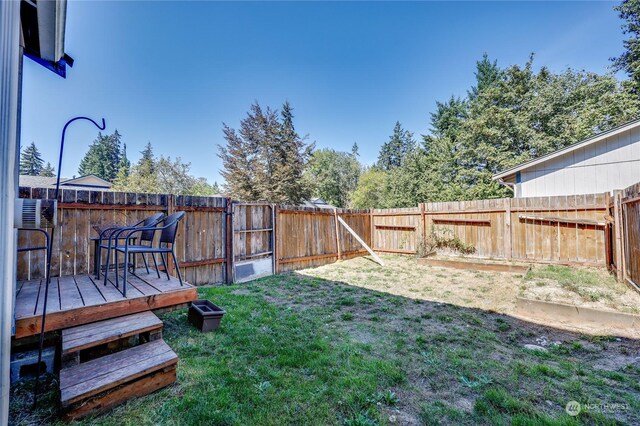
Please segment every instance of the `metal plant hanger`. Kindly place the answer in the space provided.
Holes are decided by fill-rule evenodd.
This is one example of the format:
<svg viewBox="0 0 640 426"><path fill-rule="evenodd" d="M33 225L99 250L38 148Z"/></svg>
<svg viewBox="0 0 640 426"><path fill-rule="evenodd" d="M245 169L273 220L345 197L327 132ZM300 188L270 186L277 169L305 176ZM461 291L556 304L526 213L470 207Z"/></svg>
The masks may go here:
<svg viewBox="0 0 640 426"><path fill-rule="evenodd" d="M53 200L41 200L47 201L45 209L42 214L50 224L51 228L50 236L47 235L47 247L45 287L42 316L40 332L37 368L34 390L34 400L33 407L36 407L41 370L42 354L44 342L46 316L49 286L51 279L51 273L52 243L55 235L55 231L57 211L57 205L59 197L62 162L66 130L70 124L78 120L86 120L91 122L100 130L105 130L106 126L104 117L102 121L101 125L92 119L84 116L80 116L70 119L64 126L62 132L58 164L57 178Z"/></svg>

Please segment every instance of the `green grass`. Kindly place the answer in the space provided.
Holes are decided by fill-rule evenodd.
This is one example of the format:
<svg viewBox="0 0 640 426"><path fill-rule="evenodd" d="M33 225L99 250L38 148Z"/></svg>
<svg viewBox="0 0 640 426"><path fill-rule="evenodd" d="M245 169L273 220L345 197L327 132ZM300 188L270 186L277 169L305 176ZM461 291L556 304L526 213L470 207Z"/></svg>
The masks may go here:
<svg viewBox="0 0 640 426"><path fill-rule="evenodd" d="M638 356L639 342L585 337L521 322L503 315L451 305L409 299L329 281L292 274L267 278L241 285L199 289L200 297L210 299L228 311L218 331L202 334L188 324L185 309L161 315L165 323L164 339L179 354L178 383L151 395L131 401L102 416L85 420L80 424L103 425L377 425L410 422L432 425L539 425L612 424L616 422L640 424L640 368L631 362L603 370L597 364L613 357ZM38 411L29 412L30 382L13 386L11 398L11 424L57 424L55 404L57 382L51 376ZM564 405L571 400L594 404L607 403L626 404L627 409L614 414L587 412L573 419L564 412ZM541 335L563 343L547 352L525 351L522 346Z"/></svg>

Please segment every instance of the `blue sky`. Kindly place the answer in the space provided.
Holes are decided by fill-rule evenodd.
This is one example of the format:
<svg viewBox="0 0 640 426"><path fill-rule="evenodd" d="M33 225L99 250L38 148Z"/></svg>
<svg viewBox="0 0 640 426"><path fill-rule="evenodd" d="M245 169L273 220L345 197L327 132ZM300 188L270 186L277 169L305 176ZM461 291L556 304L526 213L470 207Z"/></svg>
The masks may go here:
<svg viewBox="0 0 640 426"><path fill-rule="evenodd" d="M191 2L68 1L66 51L77 61L64 80L27 59L24 64L22 143L36 142L46 161L56 162L60 132L66 120L78 114L107 119L107 131L119 130L128 148L129 157L134 163L147 141L153 144L156 155L178 156L192 164L192 174L221 182L216 145L223 143L222 122L236 128L254 100L278 109L286 98L293 105L297 130L321 146L347 151L357 141L364 164L375 162L380 145L387 140L397 119L417 136L429 132L429 116L437 101L464 94L474 80L475 63L485 51L502 66L525 63L531 51L536 54L535 64L559 71L569 67L607 73L610 58L621 53L623 36L613 2L418 2L396 3ZM65 178L77 174L78 163L98 131L81 121L69 128L62 169Z"/></svg>

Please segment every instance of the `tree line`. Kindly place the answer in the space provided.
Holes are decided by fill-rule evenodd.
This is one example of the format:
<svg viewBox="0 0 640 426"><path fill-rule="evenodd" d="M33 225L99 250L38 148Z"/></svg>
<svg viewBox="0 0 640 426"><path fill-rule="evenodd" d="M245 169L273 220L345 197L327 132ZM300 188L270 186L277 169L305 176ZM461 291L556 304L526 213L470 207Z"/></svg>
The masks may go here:
<svg viewBox="0 0 640 426"><path fill-rule="evenodd" d="M94 175L113 183L112 189L125 192L156 193L164 193L180 195L196 195L207 196L219 194L220 190L217 184L209 184L205 178L200 178L190 175L190 163L185 163L179 157L174 159L162 155L156 157L151 143L147 143L138 162L132 165L127 156L127 149L119 132L115 130L113 134L104 134L100 132L95 140L90 144L87 152L82 159L79 165L78 172L79 176ZM33 142L22 150L20 162L20 175L55 177L55 169L48 163L44 166L44 161L36 145Z"/></svg>
<svg viewBox="0 0 640 426"><path fill-rule="evenodd" d="M524 65L500 66L486 54L475 65L475 81L464 96L453 96L438 103L429 120L429 133L416 138L397 121L387 142L382 145L376 163L368 167L359 163L357 145L349 153L328 149L312 151L313 145L304 145L304 138L297 137L298 144L279 148L286 111L289 128L293 129L290 104L284 103L282 120L278 121L277 113L268 108L264 115L257 102L242 122L239 136L225 124L224 131L227 145L219 148L223 162L226 192L240 199L297 203L314 195L338 207L371 208L409 207L425 202L511 197L512 191L492 179L494 174L637 118L640 108L640 0L626 0L616 8L623 22L623 32L628 35L622 55L612 59L611 71L603 74L569 68L556 73L543 66L536 70L533 53ZM272 183L293 172L287 189L274 195ZM280 149L291 149L290 158L297 158L295 163L287 163L282 155L270 155ZM624 71L630 78L619 81L615 75L616 71Z"/></svg>
<svg viewBox="0 0 640 426"><path fill-rule="evenodd" d="M533 53L524 65L500 66L486 54L475 65L475 83L463 95L436 102L435 111L429 116L429 133L416 137L397 120L388 140L381 146L376 163L367 167L359 161L359 146L355 142L350 152L316 148L307 135L301 136L295 128L293 108L288 101L279 110L261 107L256 101L236 130L223 122L224 145L218 145L218 155L222 161L223 193L236 199L250 201L263 200L283 204L299 204L316 196L337 207L386 208L414 206L421 202L479 199L512 196L511 191L491 178L496 173L569 145L639 117L640 105L640 0L626 0L616 8L623 22L623 31L628 37L621 55L612 59L611 72L603 74L568 68L556 74L544 66L536 70ZM156 157L149 142L137 164L130 164L120 134L116 131L110 135L99 133L81 162L78 171L80 175L93 174L114 183L114 189L123 191L207 195L220 193L220 188L190 174L190 164L165 156ZM45 165L34 143L24 148L20 163L21 174L52 175L56 172L49 163ZM624 71L630 78L620 81L614 76L616 71Z"/></svg>

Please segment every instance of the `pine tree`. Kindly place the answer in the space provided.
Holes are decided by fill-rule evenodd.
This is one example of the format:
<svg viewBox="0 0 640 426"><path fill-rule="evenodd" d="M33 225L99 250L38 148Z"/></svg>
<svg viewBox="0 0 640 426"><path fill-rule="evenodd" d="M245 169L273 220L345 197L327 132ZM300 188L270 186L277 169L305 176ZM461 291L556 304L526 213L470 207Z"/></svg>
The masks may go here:
<svg viewBox="0 0 640 426"><path fill-rule="evenodd" d="M306 137L301 138L296 131L293 121L293 109L287 100L283 105L281 113L281 123L279 127L279 133L275 151L279 153L279 157L274 172L274 183L278 190L272 197L273 202L284 203L298 204L310 198L312 190L308 182L303 177L304 172L314 147L314 144L307 145L305 142Z"/></svg>
<svg viewBox="0 0 640 426"><path fill-rule="evenodd" d="M122 154L121 149L121 136L117 130L111 135L104 135L100 132L97 138L93 141L83 159L81 160L78 172L81 176L92 174L111 182L115 181L120 167Z"/></svg>
<svg viewBox="0 0 640 426"><path fill-rule="evenodd" d="M118 171L114 183L121 185L125 185L130 175L131 164L127 157L126 150L126 144L123 144L123 148L121 152L120 161L118 167Z"/></svg>
<svg viewBox="0 0 640 426"><path fill-rule="evenodd" d="M223 123L223 130L226 146L218 145L218 155L224 164L221 173L225 180L225 192L237 199L249 201L259 200L261 195L257 182L257 170L260 163L258 159L259 149L258 142L261 126L259 122L263 112L255 102L251 107L251 112L240 122L240 135L232 128Z"/></svg>
<svg viewBox="0 0 640 426"><path fill-rule="evenodd" d="M21 155L20 162L20 174L23 175L37 176L40 175L43 169L44 163L43 158L42 160L41 155L34 142L32 142L29 146L25 147Z"/></svg>
<svg viewBox="0 0 640 426"><path fill-rule="evenodd" d="M48 177L52 177L56 176L55 172L55 168L48 162L47 162L46 166L43 168L40 174L40 176Z"/></svg>
<svg viewBox="0 0 640 426"><path fill-rule="evenodd" d="M640 0L625 0L614 9L619 12L619 17L625 22L622 26L624 34L628 34L629 38L623 41L623 45L626 50L620 56L611 59L614 71L625 71L631 79L633 89L636 93L640 91Z"/></svg>
<svg viewBox="0 0 640 426"><path fill-rule="evenodd" d="M288 102L284 103L279 121L277 112L268 108L264 111L257 102L253 104L246 118L242 120L238 131L224 124L223 131L227 146L219 146L218 156L223 160L222 175L225 179L225 192L236 198L249 201L266 200L278 203L290 203L297 204L309 197L311 193L310 186L303 177L304 170L313 149L313 144L309 145L298 134L293 123L293 110Z"/></svg>
<svg viewBox="0 0 640 426"><path fill-rule="evenodd" d="M148 142L144 150L140 152L142 156L138 162L138 167L142 169L142 171L146 172L150 174L154 172L153 167L154 167L155 159L152 146L150 142Z"/></svg>
<svg viewBox="0 0 640 426"><path fill-rule="evenodd" d="M359 147L356 141L352 146L351 153L354 158L359 158L360 154L359 153Z"/></svg>
<svg viewBox="0 0 640 426"><path fill-rule="evenodd" d="M490 61L487 53L484 53L482 59L476 62L476 69L475 73L476 81L476 85L472 87L467 96L472 100L477 97L479 93L497 82L501 78L502 72L497 64L497 60Z"/></svg>
<svg viewBox="0 0 640 426"><path fill-rule="evenodd" d="M379 155L377 165L381 169L387 171L401 166L404 158L415 149L415 143L412 133L403 129L399 121L397 121L394 127L394 131L388 142L382 145Z"/></svg>

